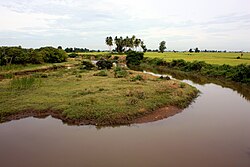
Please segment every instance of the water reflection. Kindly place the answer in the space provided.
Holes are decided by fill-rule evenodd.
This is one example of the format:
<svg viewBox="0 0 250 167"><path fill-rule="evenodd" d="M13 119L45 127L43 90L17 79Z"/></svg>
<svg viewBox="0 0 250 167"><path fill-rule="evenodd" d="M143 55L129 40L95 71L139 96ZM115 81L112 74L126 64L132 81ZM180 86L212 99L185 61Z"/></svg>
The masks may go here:
<svg viewBox="0 0 250 167"><path fill-rule="evenodd" d="M219 85L223 87L224 88L229 88L234 90L235 91L236 91L243 97L247 100L250 101L250 85L237 83L235 82L229 81L225 81L225 79L216 79L203 76L197 75L194 73L187 73L180 71L172 70L161 67L156 67L158 68L149 68L145 69L148 70L154 73L159 74L165 75L168 74L172 76L174 78L180 80L190 80L194 83L201 85L209 84L211 83Z"/></svg>

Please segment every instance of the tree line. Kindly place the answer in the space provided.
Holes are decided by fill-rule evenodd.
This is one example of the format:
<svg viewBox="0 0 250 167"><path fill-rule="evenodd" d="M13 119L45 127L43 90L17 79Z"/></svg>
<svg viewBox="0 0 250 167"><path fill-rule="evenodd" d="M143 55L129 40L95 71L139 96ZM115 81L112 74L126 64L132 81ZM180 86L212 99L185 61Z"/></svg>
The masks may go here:
<svg viewBox="0 0 250 167"><path fill-rule="evenodd" d="M66 61L67 57L68 57L66 52L64 50L51 47L42 47L38 49L25 49L20 46L18 47L0 47L0 63L1 67L3 65L20 64L24 64L22 65L29 64L33 64L52 63L58 63Z"/></svg>

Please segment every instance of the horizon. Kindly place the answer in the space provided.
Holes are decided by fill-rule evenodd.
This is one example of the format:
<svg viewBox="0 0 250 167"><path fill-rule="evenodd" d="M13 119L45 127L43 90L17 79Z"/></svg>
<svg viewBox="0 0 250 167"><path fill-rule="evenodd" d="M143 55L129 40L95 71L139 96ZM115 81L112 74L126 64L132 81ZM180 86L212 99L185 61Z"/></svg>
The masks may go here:
<svg viewBox="0 0 250 167"><path fill-rule="evenodd" d="M170 1L154 0L140 1L124 0L119 1L111 0L101 0L94 2L87 0L82 1L78 0L74 1L70 0L57 0L51 1L25 0L21 2L16 0L2 0L0 3L0 14L7 17L0 17L0 37L1 39L0 46L21 46L25 48L38 48L44 46L51 46L56 47L61 46L64 48L69 47L88 48L92 50L109 50L105 43L106 36L130 36L135 35L143 40L149 49L158 49L159 44L162 40L167 42L167 50L172 50L185 51L189 49L198 47L201 50L239 51L250 52L249 42L250 34L250 2L247 0L237 0L223 1L207 0L203 1L193 0L188 1L178 0L174 2Z"/></svg>

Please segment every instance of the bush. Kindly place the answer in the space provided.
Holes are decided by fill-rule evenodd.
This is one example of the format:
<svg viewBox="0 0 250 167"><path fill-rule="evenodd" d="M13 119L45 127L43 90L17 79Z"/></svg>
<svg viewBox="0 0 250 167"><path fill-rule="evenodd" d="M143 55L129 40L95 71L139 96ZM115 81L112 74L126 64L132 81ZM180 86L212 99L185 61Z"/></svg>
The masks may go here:
<svg viewBox="0 0 250 167"><path fill-rule="evenodd" d="M183 67L187 65L187 62L185 60L181 59L177 60L172 60L171 64L170 62L170 67Z"/></svg>
<svg viewBox="0 0 250 167"><path fill-rule="evenodd" d="M114 70L115 74L115 77L118 78L124 78L128 76L128 72L120 67L116 67Z"/></svg>
<svg viewBox="0 0 250 167"><path fill-rule="evenodd" d="M144 80L142 75L136 75L136 76L131 78L131 81L140 81Z"/></svg>
<svg viewBox="0 0 250 167"><path fill-rule="evenodd" d="M90 70L94 68L95 66L92 62L88 61L82 61L82 65L81 69L88 70Z"/></svg>
<svg viewBox="0 0 250 167"><path fill-rule="evenodd" d="M110 61L102 59L103 60L99 60L96 64L98 67L98 69L111 69L113 65L114 64Z"/></svg>
<svg viewBox="0 0 250 167"><path fill-rule="evenodd" d="M67 55L65 51L60 49L58 49L51 47L43 47L37 50L43 55L44 62L49 63L58 63L65 62L68 56Z"/></svg>
<svg viewBox="0 0 250 167"><path fill-rule="evenodd" d="M131 65L133 66L140 65L140 64L144 57L144 53L142 52L129 51L128 53L127 51L126 63L127 61L127 66L131 66Z"/></svg>
<svg viewBox="0 0 250 167"><path fill-rule="evenodd" d="M216 65L208 64L203 61L199 61L187 62L181 59L179 60L173 60L173 61L169 63L165 62L162 63L165 64L165 67L172 68L183 71L188 72L193 72L211 77L224 77L225 79L237 82L246 83L250 83L250 65L242 64L237 66L223 65ZM144 58L144 63L154 66L156 61L157 62L159 61L157 60L152 59L148 58Z"/></svg>
<svg viewBox="0 0 250 167"><path fill-rule="evenodd" d="M78 56L78 54L76 53L72 53L68 55L68 57L73 58L79 57Z"/></svg>
<svg viewBox="0 0 250 167"><path fill-rule="evenodd" d="M101 70L101 71L93 75L96 76L108 76L107 71L105 70Z"/></svg>

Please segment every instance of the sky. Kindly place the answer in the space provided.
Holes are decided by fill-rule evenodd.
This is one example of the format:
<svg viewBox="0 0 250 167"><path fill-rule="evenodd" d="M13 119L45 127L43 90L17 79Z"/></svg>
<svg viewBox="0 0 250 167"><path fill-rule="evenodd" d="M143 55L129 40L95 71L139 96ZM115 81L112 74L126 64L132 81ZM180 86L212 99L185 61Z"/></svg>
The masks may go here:
<svg viewBox="0 0 250 167"><path fill-rule="evenodd" d="M94 49L109 49L105 44L105 38L108 36L123 36L123 37L135 35L144 41L148 48L153 49L158 49L159 43L163 40L167 42L167 50L188 50L192 48L224 50L250 51L250 0L148 0L0 0L0 46L20 46L30 48L37 48L43 46L47 46L78 47Z"/></svg>

